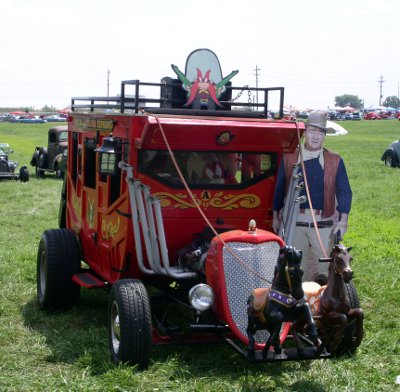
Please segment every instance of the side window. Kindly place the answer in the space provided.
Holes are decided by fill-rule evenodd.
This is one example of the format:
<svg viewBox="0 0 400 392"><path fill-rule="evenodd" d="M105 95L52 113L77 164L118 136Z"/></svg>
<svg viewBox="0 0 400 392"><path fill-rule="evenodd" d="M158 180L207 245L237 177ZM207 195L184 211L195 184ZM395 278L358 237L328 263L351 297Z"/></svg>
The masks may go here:
<svg viewBox="0 0 400 392"><path fill-rule="evenodd" d="M78 174L78 134L79 133L75 132L72 135L72 143L70 147L69 145L69 151L68 156L70 168L71 177L74 184L75 185L76 185Z"/></svg>
<svg viewBox="0 0 400 392"><path fill-rule="evenodd" d="M111 175L99 174L99 181L104 184L107 185L108 193L108 198L105 202L107 203L107 206L109 206L115 202L121 195L121 172L119 169L119 173L116 175Z"/></svg>
<svg viewBox="0 0 400 392"><path fill-rule="evenodd" d="M56 143L57 141L57 136L55 132L50 132L49 135L48 142L51 143Z"/></svg>
<svg viewBox="0 0 400 392"><path fill-rule="evenodd" d="M95 188L96 184L96 154L94 150L96 143L95 139L85 138L84 141L84 150L83 154L84 168L84 185L91 188Z"/></svg>
<svg viewBox="0 0 400 392"><path fill-rule="evenodd" d="M115 176L108 176L110 177L109 182L110 180L110 192L109 205L113 204L119 197L121 193L121 176L119 175Z"/></svg>

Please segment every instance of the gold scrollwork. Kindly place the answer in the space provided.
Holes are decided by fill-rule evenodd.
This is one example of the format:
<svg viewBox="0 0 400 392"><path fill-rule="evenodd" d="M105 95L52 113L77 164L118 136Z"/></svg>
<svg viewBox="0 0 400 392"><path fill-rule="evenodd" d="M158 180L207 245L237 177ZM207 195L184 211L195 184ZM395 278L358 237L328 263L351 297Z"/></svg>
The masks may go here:
<svg viewBox="0 0 400 392"><path fill-rule="evenodd" d="M95 204L93 199L90 199L88 196L88 200L87 217L87 221L90 229L93 229L94 225L95 215Z"/></svg>
<svg viewBox="0 0 400 392"><path fill-rule="evenodd" d="M72 199L72 206L75 214L78 220L81 221L81 216L82 212L81 209L81 205L78 200L76 196L73 196Z"/></svg>
<svg viewBox="0 0 400 392"><path fill-rule="evenodd" d="M207 207L221 208L225 210L230 210L238 208L248 208L246 209L257 208L261 203L260 198L254 194L241 194L237 195L229 194L224 195L224 192L218 192L214 194L206 190L201 192L200 196L195 193L193 193L196 203L200 206L206 209ZM154 195L159 198L162 207L172 206L176 208L184 209L191 208L195 208L196 206L189 197L188 195L180 193L181 194L173 194L166 192L159 192Z"/></svg>
<svg viewBox="0 0 400 392"><path fill-rule="evenodd" d="M102 239L107 240L114 238L117 233L118 233L120 225L120 218L119 216L116 223L108 222L104 218L102 221L101 227L101 231Z"/></svg>

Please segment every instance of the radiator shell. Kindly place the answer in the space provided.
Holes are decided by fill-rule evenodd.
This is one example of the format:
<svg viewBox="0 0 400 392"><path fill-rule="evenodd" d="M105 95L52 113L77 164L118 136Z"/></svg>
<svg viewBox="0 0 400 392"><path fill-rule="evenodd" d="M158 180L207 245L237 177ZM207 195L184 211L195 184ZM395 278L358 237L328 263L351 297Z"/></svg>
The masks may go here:
<svg viewBox="0 0 400 392"><path fill-rule="evenodd" d="M215 237L211 243L206 264L206 275L207 283L213 288L215 295L215 302L213 306L213 310L219 320L227 324L236 337L246 344L248 343L246 331L247 323L247 300L253 289L261 287L269 287L272 281L274 270L279 254L279 250L284 244L283 240L272 232L261 230L254 232L236 230L221 234L220 238ZM258 343L265 342L268 333L264 331L258 331L255 337Z"/></svg>

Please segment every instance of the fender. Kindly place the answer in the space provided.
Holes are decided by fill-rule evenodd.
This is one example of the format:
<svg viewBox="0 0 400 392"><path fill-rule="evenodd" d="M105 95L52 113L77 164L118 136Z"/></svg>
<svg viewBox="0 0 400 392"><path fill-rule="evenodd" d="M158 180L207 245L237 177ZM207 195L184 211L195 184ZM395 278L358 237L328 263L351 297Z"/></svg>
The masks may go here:
<svg viewBox="0 0 400 392"><path fill-rule="evenodd" d="M31 159L30 164L32 166L36 166L39 158L40 152L40 147L36 147Z"/></svg>

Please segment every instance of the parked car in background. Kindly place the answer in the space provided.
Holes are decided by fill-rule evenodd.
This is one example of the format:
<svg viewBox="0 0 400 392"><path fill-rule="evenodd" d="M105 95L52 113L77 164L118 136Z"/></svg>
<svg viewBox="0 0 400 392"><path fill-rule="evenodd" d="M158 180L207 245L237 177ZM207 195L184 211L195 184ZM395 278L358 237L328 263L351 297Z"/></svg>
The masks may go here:
<svg viewBox="0 0 400 392"><path fill-rule="evenodd" d="M300 111L298 114L297 118L306 119L308 118L308 113L304 111Z"/></svg>
<svg viewBox="0 0 400 392"><path fill-rule="evenodd" d="M357 112L354 112L352 115L352 120L354 121L358 121L362 119L362 117L361 113Z"/></svg>
<svg viewBox="0 0 400 392"><path fill-rule="evenodd" d="M60 115L52 115L45 117L45 120L47 120L47 122L66 122L67 120L67 118L59 116Z"/></svg>
<svg viewBox="0 0 400 392"><path fill-rule="evenodd" d="M392 142L389 146L384 152L381 158L381 159L385 164L386 166L393 167L400 167L400 140L395 140L397 141Z"/></svg>
<svg viewBox="0 0 400 392"><path fill-rule="evenodd" d="M45 172L55 173L58 178L63 178L66 167L67 148L68 144L67 140L68 136L68 125L62 126L55 126L49 129L48 134L48 143L47 147L36 147L31 160L30 164L35 167L35 172L37 177L44 177Z"/></svg>
<svg viewBox="0 0 400 392"><path fill-rule="evenodd" d="M22 166L19 171L19 173L16 173L16 169L19 164L18 162L9 160L9 155L15 151L10 147L8 143L0 143L0 179L12 179L19 180L23 182L29 181L29 172L26 166Z"/></svg>
<svg viewBox="0 0 400 392"><path fill-rule="evenodd" d="M365 112L364 119L367 120L376 120L381 119L381 117L378 113L374 112L367 112L366 114Z"/></svg>
<svg viewBox="0 0 400 392"><path fill-rule="evenodd" d="M9 113L7 113L3 115L2 120L2 121L7 122L17 122L17 116Z"/></svg>
<svg viewBox="0 0 400 392"><path fill-rule="evenodd" d="M37 116L22 116L18 118L17 122L22 123L46 123L48 122L44 119Z"/></svg>

